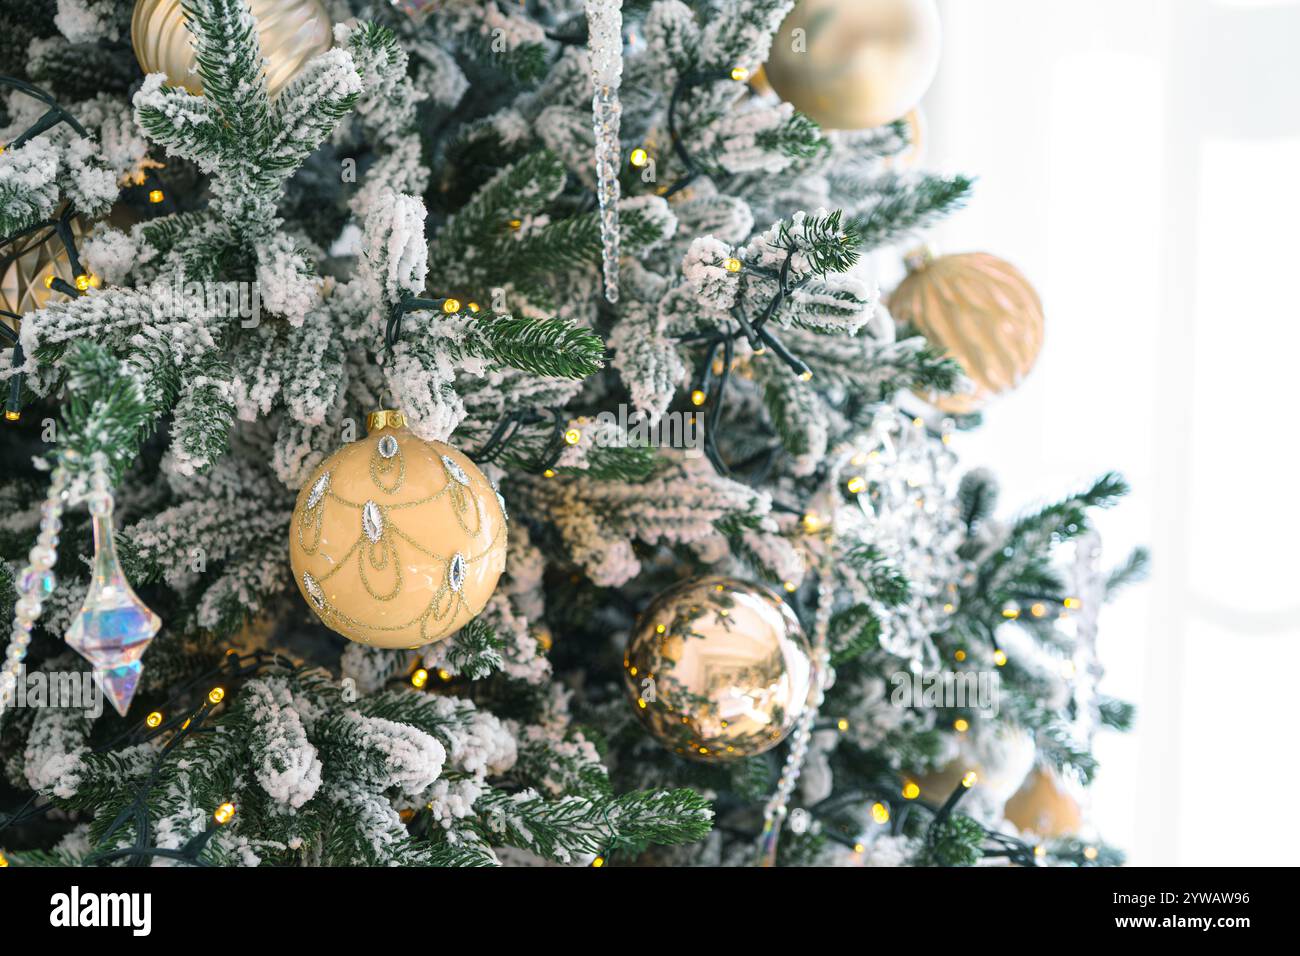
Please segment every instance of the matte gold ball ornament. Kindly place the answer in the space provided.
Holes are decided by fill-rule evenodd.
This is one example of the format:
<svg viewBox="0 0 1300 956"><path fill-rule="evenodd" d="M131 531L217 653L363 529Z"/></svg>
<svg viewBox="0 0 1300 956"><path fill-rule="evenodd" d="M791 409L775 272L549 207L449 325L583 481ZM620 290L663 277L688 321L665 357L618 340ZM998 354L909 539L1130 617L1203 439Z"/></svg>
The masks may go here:
<svg viewBox="0 0 1300 956"><path fill-rule="evenodd" d="M927 252L908 257L910 271L889 297L888 309L897 322L912 324L929 340L958 362L976 387L973 393L932 397L937 408L952 414L967 414L980 408L991 396L1016 388L1033 367L1043 345L1044 317L1040 297L1020 271L1004 260L982 252L931 257Z"/></svg>
<svg viewBox="0 0 1300 956"><path fill-rule="evenodd" d="M774 37L764 72L767 82L780 97L827 129L867 129L896 120L915 107L933 80L939 63L941 29L936 0L800 0L787 16Z"/></svg>
<svg viewBox="0 0 1300 956"><path fill-rule="evenodd" d="M300 491L290 526L291 567L305 601L328 627L354 641L382 648L414 648L447 638L479 614L493 593L506 562L507 526L504 503L494 487L470 459L447 443L420 440L407 429L401 412L384 410L369 415L369 436L344 446L322 463Z"/></svg>
<svg viewBox="0 0 1300 956"><path fill-rule="evenodd" d="M1083 823L1083 815L1079 804L1058 777L1041 767L1034 770L1005 805L1004 817L1020 829L1030 831L1044 838L1057 838L1079 833Z"/></svg>
<svg viewBox="0 0 1300 956"><path fill-rule="evenodd" d="M625 657L624 684L638 716L656 741L678 753L701 761L738 759L762 753L776 746L792 729L809 704L813 686L812 649L796 617L780 597L766 587L727 577L702 577L673 586L655 598L642 615L629 640Z"/></svg>
<svg viewBox="0 0 1300 956"><path fill-rule="evenodd" d="M307 61L330 48L332 41L332 24L321 0L246 0L256 23L269 92L273 97L292 80ZM182 87L199 96L203 93L201 80L196 71L197 62L181 0L136 0L131 27L132 44L141 68L147 73L166 73L168 85Z"/></svg>

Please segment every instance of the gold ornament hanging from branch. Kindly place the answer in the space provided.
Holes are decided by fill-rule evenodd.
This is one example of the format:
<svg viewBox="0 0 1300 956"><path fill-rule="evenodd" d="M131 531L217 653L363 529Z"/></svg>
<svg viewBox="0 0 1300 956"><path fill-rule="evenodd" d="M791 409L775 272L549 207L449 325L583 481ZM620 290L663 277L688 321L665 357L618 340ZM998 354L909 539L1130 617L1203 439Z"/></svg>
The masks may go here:
<svg viewBox="0 0 1300 956"><path fill-rule="evenodd" d="M940 54L940 22L935 0L801 0L787 16L774 38L763 72L766 81L780 97L827 129L866 129L897 120L917 105L935 76Z"/></svg>
<svg viewBox="0 0 1300 956"><path fill-rule="evenodd" d="M1026 830L1045 838L1053 839L1079 833L1083 823L1082 811L1079 804L1062 783L1053 773L1040 767L1033 771L1013 796L1008 800L1004 809L1004 817L1022 830Z"/></svg>
<svg viewBox="0 0 1300 956"><path fill-rule="evenodd" d="M1012 264L987 253L970 253L933 257L926 251L908 257L910 271L890 296L887 305L896 322L911 324L930 341L958 362L975 387L973 392L928 397L941 410L951 414L968 414L979 409L991 396L1015 388L1031 370L1043 345L1044 319L1040 298L1028 281Z"/></svg>
<svg viewBox="0 0 1300 956"><path fill-rule="evenodd" d="M101 285L98 277L75 269L69 259L67 247L51 224L32 231L0 251L0 311L20 316L44 307L51 298L60 301L67 296L57 288L56 280L60 280L81 291ZM73 216L67 220L72 240L80 240L87 228L82 216ZM0 320L16 329L18 323L8 315L0 316Z"/></svg>
<svg viewBox="0 0 1300 956"><path fill-rule="evenodd" d="M369 416L369 436L346 445L321 464L299 493L290 528L290 562L304 600L328 627L356 642L387 648L413 648L445 639L479 614L494 591L505 564L508 534L503 500L471 459L447 444L417 438L407 428L400 412L380 411Z"/></svg>
<svg viewBox="0 0 1300 956"><path fill-rule="evenodd" d="M247 0L255 21L270 95L274 97L289 83L308 60L330 48L332 41L332 23L320 0ZM196 95L203 94L201 80L196 71L197 63L181 0L137 0L132 19L132 44L141 68L147 73L166 73L168 85L183 87Z"/></svg>
<svg viewBox="0 0 1300 956"><path fill-rule="evenodd" d="M795 615L775 593L764 587L725 577L704 577L678 584L656 597L642 615L629 641L625 657L625 686L639 718L659 744L696 760L728 760L756 755L775 747L790 731L809 704L813 677L811 648Z"/></svg>

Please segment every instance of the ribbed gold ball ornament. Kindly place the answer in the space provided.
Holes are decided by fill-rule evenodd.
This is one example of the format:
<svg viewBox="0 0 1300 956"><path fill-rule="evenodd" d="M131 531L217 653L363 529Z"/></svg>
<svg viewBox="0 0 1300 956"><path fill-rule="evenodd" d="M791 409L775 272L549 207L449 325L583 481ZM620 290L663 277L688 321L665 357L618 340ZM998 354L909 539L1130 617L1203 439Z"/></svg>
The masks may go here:
<svg viewBox="0 0 1300 956"><path fill-rule="evenodd" d="M344 446L322 463L300 491L290 525L290 556L293 573L305 600L327 626L354 641L383 648L413 648L447 638L480 613L492 594L505 564L508 537L504 503L491 483L468 457L448 444L420 439L407 430L401 412L381 411L369 415L369 436Z"/></svg>
<svg viewBox="0 0 1300 956"><path fill-rule="evenodd" d="M273 97L291 80L308 60L330 48L332 40L332 24L321 0L247 0L257 26L257 32L264 61L269 93ZM162 72L168 76L168 85L181 86L199 96L203 92L200 78L196 72L196 59L181 0L137 0L132 19L132 44L141 68L147 73Z"/></svg>
<svg viewBox="0 0 1300 956"><path fill-rule="evenodd" d="M0 250L0 310L20 316L44 307L51 297L60 302L66 297L51 286L57 277L78 288L99 286L100 279L88 273L75 274L69 261L66 248L52 226L31 232ZM73 239L80 239L87 228L81 217L73 217L68 221ZM0 320L13 328L18 324L10 316L0 316Z"/></svg>
<svg viewBox="0 0 1300 956"><path fill-rule="evenodd" d="M1016 793L1007 802L1004 809L1004 817L1022 830L1027 830L1046 838L1057 838L1078 833L1083 823L1082 811L1078 803L1056 776L1047 770L1039 768L1032 772Z"/></svg>
<svg viewBox="0 0 1300 956"><path fill-rule="evenodd" d="M968 253L933 257L922 253L909 257L910 271L889 297L888 307L895 320L913 324L926 338L958 362L976 387L974 393L931 397L937 408L955 415L976 411L993 395L1015 388L1031 370L1043 345L1044 317L1040 298L1022 273L1005 260L985 253Z"/></svg>
<svg viewBox="0 0 1300 956"><path fill-rule="evenodd" d="M703 761L736 759L755 755L773 748L788 734L808 705L813 683L812 651L797 618L780 597L766 587L727 577L702 577L673 586L655 598L641 616L629 640L625 658L625 686L638 716L656 741L682 755Z"/></svg>
<svg viewBox="0 0 1300 956"><path fill-rule="evenodd" d="M783 22L772 42L764 73L769 86L783 99L827 129L866 129L899 119L917 104L934 78L940 57L940 22L935 0L800 0Z"/></svg>

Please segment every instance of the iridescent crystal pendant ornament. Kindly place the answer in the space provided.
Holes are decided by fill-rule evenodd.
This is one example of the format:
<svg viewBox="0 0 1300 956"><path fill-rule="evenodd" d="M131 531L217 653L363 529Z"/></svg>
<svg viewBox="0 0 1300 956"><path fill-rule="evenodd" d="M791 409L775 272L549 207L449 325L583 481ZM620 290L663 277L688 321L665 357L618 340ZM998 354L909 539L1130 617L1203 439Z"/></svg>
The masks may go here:
<svg viewBox="0 0 1300 956"><path fill-rule="evenodd" d="M92 571L92 580L81 609L66 635L66 641L93 665L95 679L118 713L124 717L137 689L142 669L141 657L161 626L161 620L135 594L122 569L115 550L112 519L113 501L106 472L102 466L96 466L88 503L92 518L95 550Z"/></svg>

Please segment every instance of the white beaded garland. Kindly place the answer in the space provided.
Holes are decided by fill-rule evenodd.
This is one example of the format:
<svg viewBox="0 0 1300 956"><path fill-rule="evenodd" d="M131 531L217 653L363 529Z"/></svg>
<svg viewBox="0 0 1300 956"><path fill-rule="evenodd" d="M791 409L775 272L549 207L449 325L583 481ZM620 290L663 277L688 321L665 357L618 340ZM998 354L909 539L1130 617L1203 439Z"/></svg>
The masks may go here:
<svg viewBox="0 0 1300 956"><path fill-rule="evenodd" d="M16 582L19 598L15 604L13 628L6 651L3 670L0 674L0 716L11 704L31 639L30 633L42 610L41 597L51 595L57 583L51 570L56 562L57 533L61 526L61 514L69 493L68 489L69 473L63 459L52 470L49 491L41 506L42 518L37 543L29 552L29 564L19 575ZM75 460L75 453L67 452L63 457L67 460Z"/></svg>

